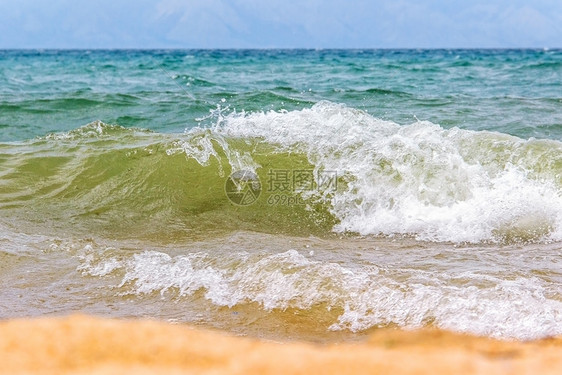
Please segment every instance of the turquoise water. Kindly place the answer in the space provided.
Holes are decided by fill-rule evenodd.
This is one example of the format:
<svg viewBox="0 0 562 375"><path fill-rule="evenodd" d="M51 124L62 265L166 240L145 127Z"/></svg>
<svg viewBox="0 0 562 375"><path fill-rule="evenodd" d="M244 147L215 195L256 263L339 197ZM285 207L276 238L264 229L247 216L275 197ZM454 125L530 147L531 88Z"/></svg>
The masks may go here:
<svg viewBox="0 0 562 375"><path fill-rule="evenodd" d="M342 340L353 339L379 327L415 328L429 326L502 338L531 339L562 333L562 50L333 50L165 51L0 51L0 318L65 314L76 311L115 317L145 316L220 328L239 334L287 339Z"/></svg>
<svg viewBox="0 0 562 375"><path fill-rule="evenodd" d="M561 93L562 51L558 50L342 50L266 50L262 51L0 51L0 112L1 140L23 140L57 131L67 131L96 120L128 127L134 126L162 132L179 132L200 124L199 120L217 106L240 111L295 110L307 108L323 99L363 110L377 118L408 124L416 118L435 123L447 128L457 126L464 129L497 131L526 138L530 137L558 139L562 136Z"/></svg>

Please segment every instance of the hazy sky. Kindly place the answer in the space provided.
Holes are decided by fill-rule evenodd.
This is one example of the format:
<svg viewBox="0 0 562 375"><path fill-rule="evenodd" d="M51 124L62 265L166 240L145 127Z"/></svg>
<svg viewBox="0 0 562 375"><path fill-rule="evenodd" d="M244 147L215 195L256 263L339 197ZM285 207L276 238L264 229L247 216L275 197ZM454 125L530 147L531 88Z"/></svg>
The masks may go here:
<svg viewBox="0 0 562 375"><path fill-rule="evenodd" d="M358 0L97 0L0 0L0 48L265 48L269 47L346 48L374 48L387 47L402 48L477 47L562 47L562 0L556 0Z"/></svg>

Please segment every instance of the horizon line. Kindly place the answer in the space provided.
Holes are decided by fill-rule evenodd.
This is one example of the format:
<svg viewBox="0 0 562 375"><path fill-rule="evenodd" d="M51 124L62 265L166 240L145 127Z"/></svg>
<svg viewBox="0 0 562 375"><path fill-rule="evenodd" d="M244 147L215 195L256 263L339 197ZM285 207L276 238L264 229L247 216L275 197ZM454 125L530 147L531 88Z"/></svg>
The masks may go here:
<svg viewBox="0 0 562 375"><path fill-rule="evenodd" d="M316 47L245 47L241 48L235 47L220 47L216 48L210 47L149 47L145 48L131 47L96 47L92 48L74 47L64 47L60 48L56 47L0 47L0 51L378 51L413 51L464 50L468 51L473 50L487 50L491 51L496 50L510 51L521 50L540 50L545 51L562 50L562 47L363 47L325 47L320 48Z"/></svg>

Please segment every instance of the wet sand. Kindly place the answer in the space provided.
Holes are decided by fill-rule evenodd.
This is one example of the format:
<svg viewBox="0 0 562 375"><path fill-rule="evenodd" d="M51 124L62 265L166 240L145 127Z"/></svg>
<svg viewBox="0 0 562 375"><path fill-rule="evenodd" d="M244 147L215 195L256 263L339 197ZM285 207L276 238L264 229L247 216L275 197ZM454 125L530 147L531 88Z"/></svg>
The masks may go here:
<svg viewBox="0 0 562 375"><path fill-rule="evenodd" d="M124 373L147 374L292 374L556 374L562 373L562 337L526 342L508 342L432 330L425 330L409 332L389 329L378 331L364 342L321 345L306 343L282 343L230 336L224 333L154 321L104 319L78 315L68 317L12 320L0 323L0 374L119 374Z"/></svg>

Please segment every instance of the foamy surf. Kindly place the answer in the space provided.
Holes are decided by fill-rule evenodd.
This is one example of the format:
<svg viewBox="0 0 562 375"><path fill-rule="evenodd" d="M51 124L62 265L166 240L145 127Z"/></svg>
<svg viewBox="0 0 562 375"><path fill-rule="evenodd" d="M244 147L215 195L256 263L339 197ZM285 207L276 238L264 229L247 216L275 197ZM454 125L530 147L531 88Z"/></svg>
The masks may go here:
<svg viewBox="0 0 562 375"><path fill-rule="evenodd" d="M254 305L272 321L294 314L305 314L321 323L324 330L359 332L378 327L398 327L410 329L431 326L449 330L499 338L526 340L561 334L562 302L558 285L561 276L556 265L560 251L546 245L525 250L514 247L500 250L493 247L451 247L442 245L420 248L411 243L396 244L385 240L304 240L246 233L239 233L234 236L171 251L153 250L137 251L128 255L114 249L88 246L77 252L80 263L77 269L83 276L105 279L110 282L115 293L126 299L134 298L167 301L179 305L208 303L206 314L226 308L236 316L223 316L224 324L234 319L241 325L251 321L259 314L249 313ZM263 243L260 249L251 245L257 242ZM271 328L264 322L264 332Z"/></svg>
<svg viewBox="0 0 562 375"><path fill-rule="evenodd" d="M562 198L559 193L562 182L562 143L550 140L528 140L493 132L446 129L425 120L402 126L375 118L364 112L338 104L322 102L309 109L289 112L234 113L224 116L219 113L217 122L211 130L196 129L186 132L189 140L177 144L188 156L205 165L211 156L219 159L215 146L227 155L232 170L247 169L254 171L261 167L248 152L234 150L225 141L225 137L265 143L272 148L271 153L293 153L305 155L318 176L318 171L335 171L341 180L340 187L336 192L319 189L306 195L329 204L331 214L339 221L332 229L339 233L349 232L364 235L408 235L424 241L481 242L485 241L500 242L559 241L562 235Z"/></svg>

